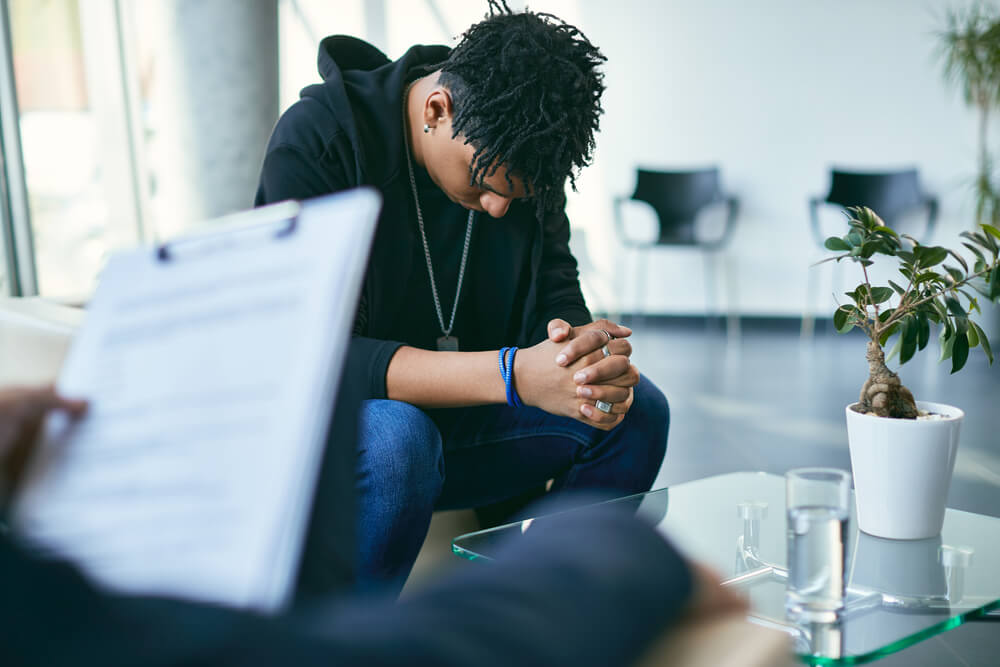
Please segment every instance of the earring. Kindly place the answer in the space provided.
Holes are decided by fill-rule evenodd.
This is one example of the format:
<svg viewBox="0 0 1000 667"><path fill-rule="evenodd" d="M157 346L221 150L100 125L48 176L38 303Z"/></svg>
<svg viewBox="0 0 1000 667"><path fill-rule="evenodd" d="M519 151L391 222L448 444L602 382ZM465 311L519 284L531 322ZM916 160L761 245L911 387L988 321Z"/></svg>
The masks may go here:
<svg viewBox="0 0 1000 667"><path fill-rule="evenodd" d="M429 125L425 123L423 126L423 132L426 133L430 133L431 129Z"/></svg>

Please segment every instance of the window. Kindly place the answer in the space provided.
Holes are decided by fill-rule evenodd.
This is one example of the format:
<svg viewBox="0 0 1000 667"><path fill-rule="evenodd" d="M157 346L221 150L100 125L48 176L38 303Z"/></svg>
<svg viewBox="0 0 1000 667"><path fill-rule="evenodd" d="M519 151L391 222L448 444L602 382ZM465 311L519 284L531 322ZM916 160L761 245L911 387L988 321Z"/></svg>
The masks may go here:
<svg viewBox="0 0 1000 667"><path fill-rule="evenodd" d="M140 235L128 113L124 97L117 3L111 1L86 3L87 12L83 14L79 0L11 0L7 3L10 29L10 51L12 57L31 244L18 246L19 263L32 263L38 294L60 300L81 301L89 295L110 250L137 242ZM24 257L24 247L33 247L32 257Z"/></svg>

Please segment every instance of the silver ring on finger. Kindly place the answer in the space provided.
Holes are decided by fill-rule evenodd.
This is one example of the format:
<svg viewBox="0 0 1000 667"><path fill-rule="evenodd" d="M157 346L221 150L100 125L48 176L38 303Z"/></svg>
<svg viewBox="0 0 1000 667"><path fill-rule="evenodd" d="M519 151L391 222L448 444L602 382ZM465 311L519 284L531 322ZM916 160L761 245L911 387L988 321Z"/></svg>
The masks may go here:
<svg viewBox="0 0 1000 667"><path fill-rule="evenodd" d="M596 400L596 408L601 411L607 414L610 414L613 406L613 403L606 402L602 400Z"/></svg>
<svg viewBox="0 0 1000 667"><path fill-rule="evenodd" d="M601 329L603 330L598 330L605 334L608 338L607 342L610 343L615 338L606 330Z"/></svg>
<svg viewBox="0 0 1000 667"><path fill-rule="evenodd" d="M605 358L611 356L612 356L612 354L609 349L607 345L604 345L602 348L603 355Z"/></svg>

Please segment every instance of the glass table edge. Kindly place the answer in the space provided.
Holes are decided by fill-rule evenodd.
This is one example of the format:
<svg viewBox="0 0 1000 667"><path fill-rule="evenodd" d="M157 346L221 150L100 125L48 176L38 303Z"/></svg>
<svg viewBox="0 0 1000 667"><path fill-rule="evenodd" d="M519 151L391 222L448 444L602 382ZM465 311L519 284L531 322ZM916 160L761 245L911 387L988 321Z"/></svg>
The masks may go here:
<svg viewBox="0 0 1000 667"><path fill-rule="evenodd" d="M588 504L583 506L589 507L612 503L621 503L692 484L723 477L754 475L767 477L780 478L784 476L763 471L737 471L700 478L658 488L647 491ZM451 540L453 554L469 560L492 560L491 558L475 553L463 548L456 543L469 537L486 535L512 528L529 519L510 522L489 528L462 534L455 537ZM947 507L946 513L978 516L985 516L973 512ZM581 507L573 507L561 511L530 518L552 517L565 512L577 510Z"/></svg>
<svg viewBox="0 0 1000 667"><path fill-rule="evenodd" d="M889 655L910 647L924 640L944 633L969 622L973 622L994 610L1000 609L1000 599L977 608L971 609L933 625L924 628L910 635L902 637L883 647L869 652L834 658L796 652L795 656L804 664L815 665L851 665L871 663ZM750 613L747 619L754 623L758 618ZM773 620L765 619L769 622L762 624L773 628Z"/></svg>
<svg viewBox="0 0 1000 667"><path fill-rule="evenodd" d="M514 521L489 528L462 534L453 538L451 542L453 554L469 560L493 560L492 558L475 553L464 548L457 544L461 540L475 536L483 536L509 529L521 524L526 520L545 517L549 518L564 513L578 510L582 507L592 507L614 503L623 503L684 486L722 477L752 475L758 475L779 478L783 476L761 471L737 471L700 478L658 488L647 491L588 504L534 517L527 519Z"/></svg>

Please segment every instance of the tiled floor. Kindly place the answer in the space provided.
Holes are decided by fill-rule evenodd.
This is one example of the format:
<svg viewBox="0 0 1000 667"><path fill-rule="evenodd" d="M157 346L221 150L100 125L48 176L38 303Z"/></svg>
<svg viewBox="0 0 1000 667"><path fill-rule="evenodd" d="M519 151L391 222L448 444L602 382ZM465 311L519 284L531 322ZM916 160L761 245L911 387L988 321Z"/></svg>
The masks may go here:
<svg viewBox="0 0 1000 667"><path fill-rule="evenodd" d="M736 470L761 470L778 473L806 464L850 468L843 407L855 400L868 371L864 357L865 339L859 335L838 335L823 328L808 341L800 341L796 321L743 321L741 338L728 340L723 327L697 320L633 320L634 363L663 389L671 404L671 426L667 456L656 485L662 486ZM981 351L974 349L966 368L952 377L949 364L938 365L935 342L901 369L900 376L918 399L955 404L966 412L957 464L949 495L949 506L1000 517L1000 362L989 368ZM878 661L884 666L1000 665L1000 622L977 622L954 630Z"/></svg>

